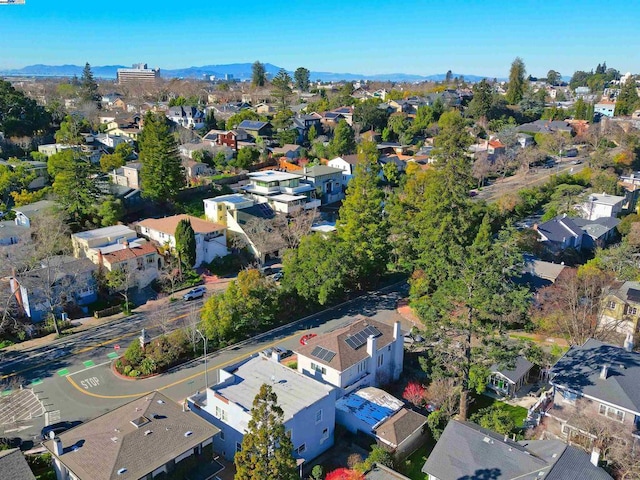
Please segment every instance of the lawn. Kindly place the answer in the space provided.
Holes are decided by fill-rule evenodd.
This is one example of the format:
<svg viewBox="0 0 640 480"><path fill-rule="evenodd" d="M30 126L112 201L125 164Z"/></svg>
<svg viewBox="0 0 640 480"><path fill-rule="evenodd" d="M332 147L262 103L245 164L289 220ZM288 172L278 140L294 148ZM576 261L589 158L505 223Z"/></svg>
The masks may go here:
<svg viewBox="0 0 640 480"><path fill-rule="evenodd" d="M495 406L503 410L507 411L517 427L521 427L523 424L527 416L527 409L523 407L509 405L505 403L485 395L472 395L473 401L469 408L469 416L475 413L479 410L491 406Z"/></svg>
<svg viewBox="0 0 640 480"><path fill-rule="evenodd" d="M435 446L435 443L429 432L429 439L426 444L421 447L412 454L400 465L400 469L403 474L412 480L424 480L428 477L421 470L429 455Z"/></svg>

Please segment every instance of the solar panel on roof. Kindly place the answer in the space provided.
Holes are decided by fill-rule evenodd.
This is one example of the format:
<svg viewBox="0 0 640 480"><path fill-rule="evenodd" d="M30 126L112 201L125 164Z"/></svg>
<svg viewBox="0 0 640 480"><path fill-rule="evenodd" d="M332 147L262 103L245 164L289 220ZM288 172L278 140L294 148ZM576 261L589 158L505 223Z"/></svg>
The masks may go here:
<svg viewBox="0 0 640 480"><path fill-rule="evenodd" d="M345 341L351 348L356 349L360 346L352 337L347 337L345 340Z"/></svg>
<svg viewBox="0 0 640 480"><path fill-rule="evenodd" d="M335 352L333 352L322 347L318 346L316 346L312 352L311 355L319 359L324 361L329 362L336 356Z"/></svg>
<svg viewBox="0 0 640 480"><path fill-rule="evenodd" d="M347 338L346 337L345 341L351 348L356 349L360 347L366 343L369 336L377 337L383 334L375 327L373 326L368 326Z"/></svg>
<svg viewBox="0 0 640 480"><path fill-rule="evenodd" d="M627 298L632 301L636 302L640 302L640 290L629 288L627 294Z"/></svg>

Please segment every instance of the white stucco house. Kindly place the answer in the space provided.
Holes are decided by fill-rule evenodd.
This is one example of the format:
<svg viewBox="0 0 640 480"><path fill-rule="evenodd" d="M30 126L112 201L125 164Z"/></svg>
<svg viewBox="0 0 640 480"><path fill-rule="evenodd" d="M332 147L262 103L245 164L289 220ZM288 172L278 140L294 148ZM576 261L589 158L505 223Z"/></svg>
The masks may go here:
<svg viewBox="0 0 640 480"><path fill-rule="evenodd" d="M346 155L329 160L326 166L338 169L342 171L342 180L343 186L347 186L349 182L355 173L355 167L357 163L357 155Z"/></svg>
<svg viewBox="0 0 640 480"><path fill-rule="evenodd" d="M176 247L175 238L175 233L178 223L182 220L189 220L194 231L196 242L196 262L194 267L198 267L203 263L209 263L218 257L226 256L229 252L227 248L226 231L226 227L220 224L200 219L189 215L182 214L158 219L147 219L138 223L139 233L146 238L155 242L162 246L169 245L172 249Z"/></svg>
<svg viewBox="0 0 640 480"><path fill-rule="evenodd" d="M214 438L214 449L231 462L240 449L250 419L253 401L263 384L270 384L277 397L277 404L283 409L285 430L292 440L295 458L308 462L324 452L334 444L335 412L335 390L332 386L317 382L278 362L278 358L255 355L239 363L218 371L218 381L204 392L188 398L187 402L192 411L210 422L220 430L220 434Z"/></svg>
<svg viewBox="0 0 640 480"><path fill-rule="evenodd" d="M361 316L347 326L312 338L296 350L298 361L297 367L299 372L322 382L338 387L338 398L366 386L379 386L399 379L403 369L403 338L399 321L392 325Z"/></svg>
<svg viewBox="0 0 640 480"><path fill-rule="evenodd" d="M601 194L590 194L586 202L581 207L583 217L589 220L595 220L604 217L616 217L621 212L626 201L625 196L619 196L603 193Z"/></svg>

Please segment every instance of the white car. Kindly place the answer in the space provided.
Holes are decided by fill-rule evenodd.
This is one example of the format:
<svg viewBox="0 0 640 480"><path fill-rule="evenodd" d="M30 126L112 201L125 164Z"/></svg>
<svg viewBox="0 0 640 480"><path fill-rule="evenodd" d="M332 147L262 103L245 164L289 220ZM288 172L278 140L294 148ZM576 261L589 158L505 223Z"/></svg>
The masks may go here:
<svg viewBox="0 0 640 480"><path fill-rule="evenodd" d="M183 295L183 299L187 301L202 298L206 292L206 288L202 286L191 289L190 291Z"/></svg>

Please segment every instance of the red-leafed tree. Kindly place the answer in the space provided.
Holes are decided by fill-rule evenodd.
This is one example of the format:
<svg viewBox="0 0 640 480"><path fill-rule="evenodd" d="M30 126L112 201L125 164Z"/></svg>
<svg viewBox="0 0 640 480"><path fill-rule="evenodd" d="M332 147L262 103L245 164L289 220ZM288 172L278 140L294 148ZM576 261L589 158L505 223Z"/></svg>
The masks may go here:
<svg viewBox="0 0 640 480"><path fill-rule="evenodd" d="M352 470L345 468L339 468L327 474L324 480L364 480L364 474L358 471Z"/></svg>
<svg viewBox="0 0 640 480"><path fill-rule="evenodd" d="M402 396L405 400L409 402L415 406L421 406L425 399L425 388L419 383L415 381L410 381L407 385L404 390Z"/></svg>

